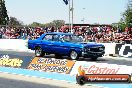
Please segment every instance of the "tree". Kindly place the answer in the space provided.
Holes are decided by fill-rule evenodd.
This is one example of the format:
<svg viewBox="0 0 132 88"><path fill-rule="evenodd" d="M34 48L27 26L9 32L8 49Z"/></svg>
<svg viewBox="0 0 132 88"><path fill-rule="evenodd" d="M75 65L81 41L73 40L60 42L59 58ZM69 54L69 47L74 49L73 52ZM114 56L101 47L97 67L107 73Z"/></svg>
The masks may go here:
<svg viewBox="0 0 132 88"><path fill-rule="evenodd" d="M36 22L34 22L30 24L27 26L35 27L39 26L40 27L44 27L46 25Z"/></svg>
<svg viewBox="0 0 132 88"><path fill-rule="evenodd" d="M64 20L53 20L52 23L54 27L59 28L66 23L65 22Z"/></svg>
<svg viewBox="0 0 132 88"><path fill-rule="evenodd" d="M126 25L126 26L130 28L131 26L132 28L132 0L129 0L129 4L128 2L127 8L123 14L123 18Z"/></svg>
<svg viewBox="0 0 132 88"><path fill-rule="evenodd" d="M0 25L7 25L9 20L9 18L7 14L7 11L5 5L5 1L4 0L0 0Z"/></svg>
<svg viewBox="0 0 132 88"><path fill-rule="evenodd" d="M53 20L53 21L45 24L37 23L39 22L34 22L28 25L28 26L35 27L39 26L40 27L50 27L48 28L54 27L55 29L59 28L66 23L65 22L64 20Z"/></svg>
<svg viewBox="0 0 132 88"><path fill-rule="evenodd" d="M46 27L54 27L55 29L60 28L61 28L61 26L65 24L65 21L63 20L53 20L52 22L48 23L45 24Z"/></svg>
<svg viewBox="0 0 132 88"><path fill-rule="evenodd" d="M131 28L132 28L132 0L129 0L127 6L126 10L123 12L122 17L118 23L118 24L117 28L118 26L121 30L122 28L122 32L123 30L124 32L126 27Z"/></svg>
<svg viewBox="0 0 132 88"><path fill-rule="evenodd" d="M9 22L9 26L22 26L23 24L23 22L18 20L18 19L14 17L10 17Z"/></svg>
<svg viewBox="0 0 132 88"><path fill-rule="evenodd" d="M47 24L46 22L45 27L49 27L49 28L54 26L52 22L48 23Z"/></svg>

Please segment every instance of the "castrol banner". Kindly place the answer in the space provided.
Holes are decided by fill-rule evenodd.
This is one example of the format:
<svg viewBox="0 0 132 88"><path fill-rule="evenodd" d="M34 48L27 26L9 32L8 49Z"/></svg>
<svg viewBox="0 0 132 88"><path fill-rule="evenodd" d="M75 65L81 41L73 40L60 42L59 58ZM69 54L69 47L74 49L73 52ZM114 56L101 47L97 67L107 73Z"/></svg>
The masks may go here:
<svg viewBox="0 0 132 88"><path fill-rule="evenodd" d="M84 61L80 62L77 61L74 66L70 74L73 75L77 75L78 73L78 69L80 69L84 71L86 75L87 74L131 74L132 72L132 66L121 65L113 64L102 63L88 62Z"/></svg>

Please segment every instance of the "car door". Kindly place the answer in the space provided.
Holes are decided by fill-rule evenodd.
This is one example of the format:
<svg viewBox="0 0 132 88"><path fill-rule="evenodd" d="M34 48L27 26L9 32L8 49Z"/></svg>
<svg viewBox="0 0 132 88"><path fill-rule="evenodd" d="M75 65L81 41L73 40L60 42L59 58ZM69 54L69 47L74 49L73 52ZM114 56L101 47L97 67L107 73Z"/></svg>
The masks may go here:
<svg viewBox="0 0 132 88"><path fill-rule="evenodd" d="M70 46L70 41L68 40L69 36L67 35L68 36L64 35L58 35L57 38L58 36L57 40L52 40L55 41L54 44L54 52L58 54L67 55L69 54ZM66 40L67 38L67 41L64 41L64 38ZM56 36L55 35L55 37L56 37Z"/></svg>
<svg viewBox="0 0 132 88"><path fill-rule="evenodd" d="M51 34L46 34L43 39L42 42L42 47L44 51L44 52L51 53L53 52L53 43L52 39L53 35Z"/></svg>
<svg viewBox="0 0 132 88"><path fill-rule="evenodd" d="M53 47L53 52L56 54L63 54L64 48L63 42L61 42L59 38L60 38L60 35L56 35L58 34L54 35L53 36L53 43L52 41L53 45L52 49Z"/></svg>

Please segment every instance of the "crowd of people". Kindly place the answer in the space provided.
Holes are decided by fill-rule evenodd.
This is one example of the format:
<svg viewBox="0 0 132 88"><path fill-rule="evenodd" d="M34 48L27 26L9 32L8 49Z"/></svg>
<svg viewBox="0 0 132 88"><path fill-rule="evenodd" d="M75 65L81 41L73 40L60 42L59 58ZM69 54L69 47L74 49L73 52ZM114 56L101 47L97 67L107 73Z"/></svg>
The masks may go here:
<svg viewBox="0 0 132 88"><path fill-rule="evenodd" d="M132 28L126 28L125 31L123 31L119 28L114 28L110 26L104 26L100 27L98 26L96 27L76 27L73 29L73 33L75 34L83 37L85 42L91 42L106 43L114 42L117 43L132 43ZM62 30L62 32L68 32L68 27L66 30Z"/></svg>
<svg viewBox="0 0 132 88"><path fill-rule="evenodd" d="M4 27L0 27L0 38L3 39L35 39L39 37L43 34L49 32L63 32L67 33L71 32L77 35L82 37L84 40L84 42L90 42L107 43L113 42L118 43L132 43L132 28L126 28L125 31L123 31L119 28L115 28L106 26L99 26L95 27L85 26L81 26L83 27L77 26L73 27L72 31L71 29L70 31L68 26L62 26L61 28L49 27L51 28L45 27L16 27L6 27L2 26Z"/></svg>

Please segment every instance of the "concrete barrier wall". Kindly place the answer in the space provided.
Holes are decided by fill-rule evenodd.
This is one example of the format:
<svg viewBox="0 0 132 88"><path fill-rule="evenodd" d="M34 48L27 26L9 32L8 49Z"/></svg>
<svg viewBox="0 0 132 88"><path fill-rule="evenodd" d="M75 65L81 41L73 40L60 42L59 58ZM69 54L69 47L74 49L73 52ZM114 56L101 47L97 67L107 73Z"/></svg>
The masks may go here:
<svg viewBox="0 0 132 88"><path fill-rule="evenodd" d="M7 50L13 50L20 51L33 52L33 51L28 49L27 46L27 44L28 40L16 39L0 39L0 49ZM100 43L104 45L105 45L105 55L114 54L115 54L115 48L116 44L114 43Z"/></svg>
<svg viewBox="0 0 132 88"><path fill-rule="evenodd" d="M132 45L130 44L125 44L111 43L100 43L103 44L105 47L105 55L111 55L109 54L115 55L116 54L120 56L127 57L132 57ZM16 39L0 39L0 49L7 50L23 51L26 52L35 52L27 48L27 44L28 40Z"/></svg>
<svg viewBox="0 0 132 88"><path fill-rule="evenodd" d="M103 44L105 47L105 55L108 55L113 54L114 56L115 52L115 49L116 43L100 43Z"/></svg>
<svg viewBox="0 0 132 88"><path fill-rule="evenodd" d="M132 58L132 45L130 44L125 44L111 43L100 43L103 44L105 47L105 55L112 55L110 54L115 55L117 55L125 57L129 57ZM0 49L7 50L23 51L26 52L35 52L27 48L27 44L28 40L16 39L0 39Z"/></svg>
<svg viewBox="0 0 132 88"><path fill-rule="evenodd" d="M115 50L115 54L118 54L119 56L132 58L132 44L116 44Z"/></svg>
<svg viewBox="0 0 132 88"><path fill-rule="evenodd" d="M21 51L29 52L33 52L33 51L28 49L27 46L27 44L28 40L16 39L0 39L0 49L6 50L10 50Z"/></svg>

